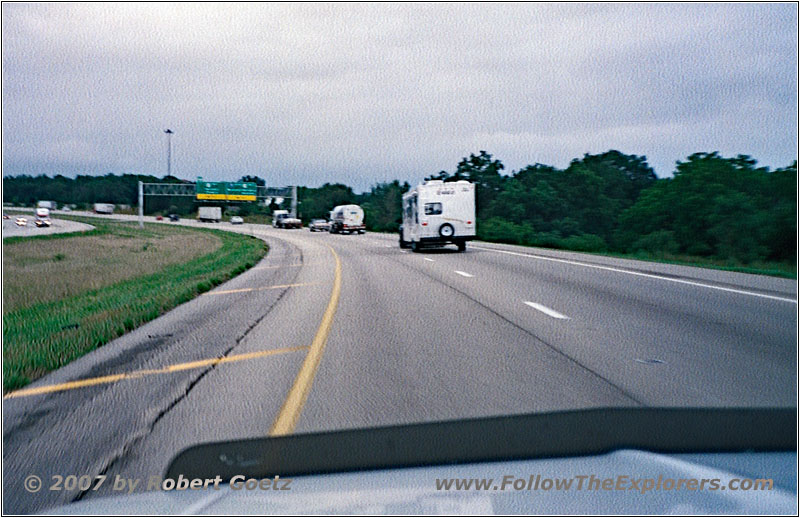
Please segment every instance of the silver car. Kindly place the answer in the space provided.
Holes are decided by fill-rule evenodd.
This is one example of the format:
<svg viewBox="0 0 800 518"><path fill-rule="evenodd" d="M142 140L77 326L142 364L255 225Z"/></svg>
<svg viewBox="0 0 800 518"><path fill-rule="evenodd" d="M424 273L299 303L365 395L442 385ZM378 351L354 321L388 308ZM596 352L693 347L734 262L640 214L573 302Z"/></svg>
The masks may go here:
<svg viewBox="0 0 800 518"><path fill-rule="evenodd" d="M327 232L330 228L330 224L327 220L323 219L312 219L309 225L309 232L323 231Z"/></svg>

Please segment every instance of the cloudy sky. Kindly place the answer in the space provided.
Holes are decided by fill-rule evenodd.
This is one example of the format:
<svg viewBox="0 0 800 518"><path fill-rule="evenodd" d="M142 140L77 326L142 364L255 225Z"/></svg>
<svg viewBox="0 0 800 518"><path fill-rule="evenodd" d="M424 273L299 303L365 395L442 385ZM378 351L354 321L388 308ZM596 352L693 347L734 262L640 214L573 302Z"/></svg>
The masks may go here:
<svg viewBox="0 0 800 518"><path fill-rule="evenodd" d="M443 169L453 171L460 158L484 149L503 161L508 172L539 162L564 168L574 158L611 149L646 156L660 177L670 175L676 161L698 151L719 151L726 156L747 153L771 168L787 166L797 158L797 76L798 8L796 4L209 4L126 3L122 4L2 4L2 77L3 175L47 174L166 173L166 128L173 129L173 174L189 179L235 180L245 174L259 175L273 185L345 182L362 191L375 182L396 179L415 181Z"/></svg>

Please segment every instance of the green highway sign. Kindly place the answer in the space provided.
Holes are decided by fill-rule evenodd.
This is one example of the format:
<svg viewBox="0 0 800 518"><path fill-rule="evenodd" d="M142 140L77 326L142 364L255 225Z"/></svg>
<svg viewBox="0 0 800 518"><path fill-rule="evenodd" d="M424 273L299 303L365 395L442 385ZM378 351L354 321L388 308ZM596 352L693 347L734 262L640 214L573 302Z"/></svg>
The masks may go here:
<svg viewBox="0 0 800 518"><path fill-rule="evenodd" d="M248 182L205 182L202 177L198 177L196 185L196 198L199 200L218 200L241 201L256 201L257 197L257 184Z"/></svg>
<svg viewBox="0 0 800 518"><path fill-rule="evenodd" d="M203 181L202 177L198 177L196 185L196 197L200 200L225 200L226 198L225 182L209 182Z"/></svg>
<svg viewBox="0 0 800 518"><path fill-rule="evenodd" d="M256 201L257 190L257 186L255 183L245 182L236 182L234 183L230 182L226 184L227 200L244 201Z"/></svg>

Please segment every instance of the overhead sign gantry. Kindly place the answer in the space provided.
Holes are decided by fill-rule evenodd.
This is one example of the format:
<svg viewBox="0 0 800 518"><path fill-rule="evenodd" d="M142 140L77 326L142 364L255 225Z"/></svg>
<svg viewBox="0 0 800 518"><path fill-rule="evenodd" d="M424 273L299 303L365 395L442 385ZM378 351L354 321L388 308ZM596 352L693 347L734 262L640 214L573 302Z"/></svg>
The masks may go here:
<svg viewBox="0 0 800 518"><path fill-rule="evenodd" d="M202 177L198 177L197 183L147 183L139 182L139 226L143 227L144 196L191 196L200 201L256 201L260 199L268 200L282 198L291 200L292 213L296 214L297 196L297 190L295 186L277 188L273 187L260 186L251 182L209 182L203 181Z"/></svg>

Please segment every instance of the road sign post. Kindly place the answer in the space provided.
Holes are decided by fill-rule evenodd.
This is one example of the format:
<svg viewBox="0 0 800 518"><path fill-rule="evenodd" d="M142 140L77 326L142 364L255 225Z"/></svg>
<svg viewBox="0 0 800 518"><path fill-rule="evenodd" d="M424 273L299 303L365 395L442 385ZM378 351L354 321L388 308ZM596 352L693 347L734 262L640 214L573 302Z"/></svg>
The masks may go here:
<svg viewBox="0 0 800 518"><path fill-rule="evenodd" d="M138 205L139 227L143 229L143 213L144 195L143 182L139 180L138 185Z"/></svg>

